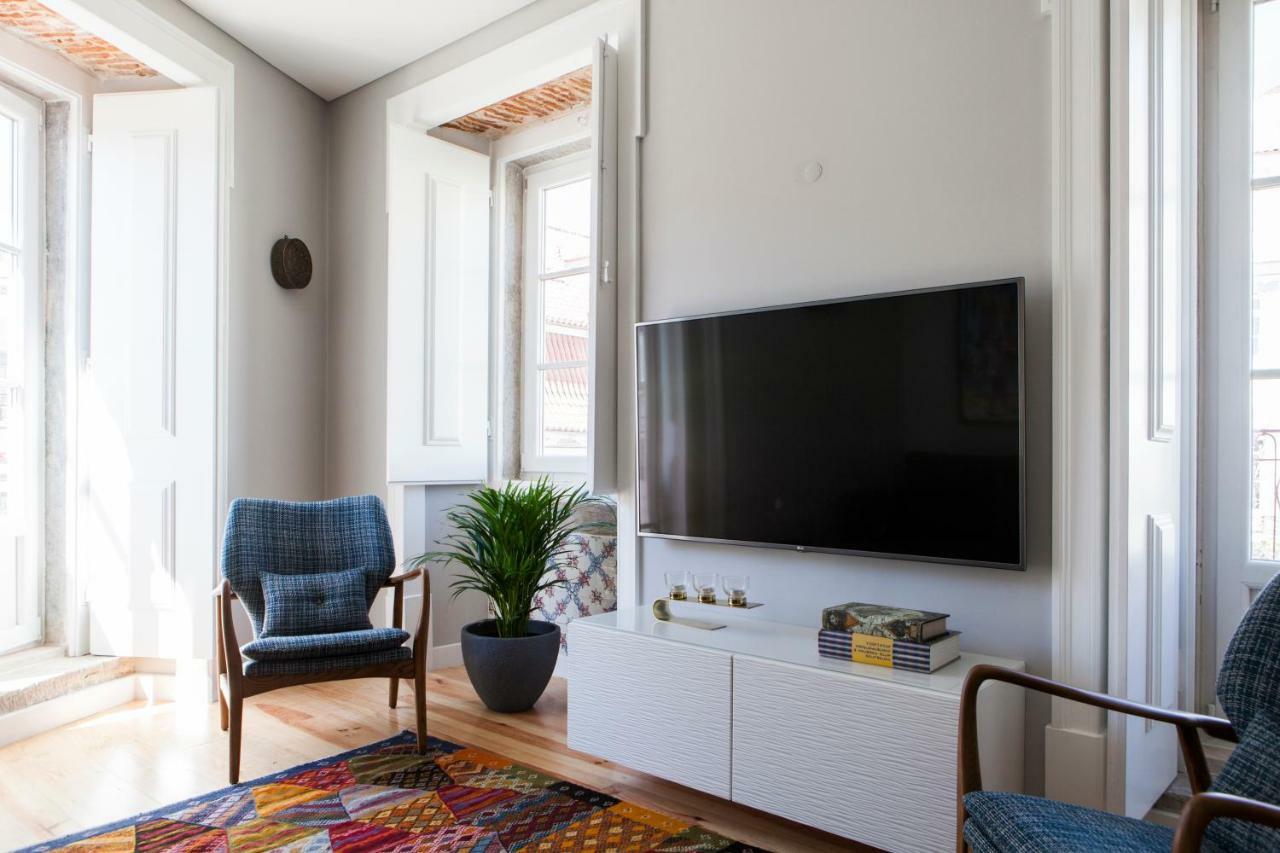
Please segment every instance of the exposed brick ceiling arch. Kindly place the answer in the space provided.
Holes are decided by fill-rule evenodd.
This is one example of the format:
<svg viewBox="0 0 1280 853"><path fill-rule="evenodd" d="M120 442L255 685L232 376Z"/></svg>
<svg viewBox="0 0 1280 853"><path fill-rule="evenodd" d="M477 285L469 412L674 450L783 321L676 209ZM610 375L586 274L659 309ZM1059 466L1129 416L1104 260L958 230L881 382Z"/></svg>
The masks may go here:
<svg viewBox="0 0 1280 853"><path fill-rule="evenodd" d="M591 104L592 66L586 66L567 74L446 123L445 127L494 139L499 138L533 124L552 120Z"/></svg>
<svg viewBox="0 0 1280 853"><path fill-rule="evenodd" d="M157 72L134 57L62 16L35 0L0 0L0 27L23 39L58 52L72 62L100 79L143 78L159 76Z"/></svg>

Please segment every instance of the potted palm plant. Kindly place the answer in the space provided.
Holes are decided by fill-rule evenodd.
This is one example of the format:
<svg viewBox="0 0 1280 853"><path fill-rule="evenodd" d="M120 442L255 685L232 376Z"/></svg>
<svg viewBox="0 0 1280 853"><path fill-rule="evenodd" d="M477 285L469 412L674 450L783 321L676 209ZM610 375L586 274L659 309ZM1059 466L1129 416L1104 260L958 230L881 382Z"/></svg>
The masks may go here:
<svg viewBox="0 0 1280 853"><path fill-rule="evenodd" d="M475 690L487 707L499 712L515 712L530 709L542 694L554 669L559 649L560 627L553 623L529 619L536 593L565 583L553 570L565 553L564 540L581 527L574 520L581 506L595 502L582 487L557 487L544 477L533 484L509 483L501 488L485 486L468 493L466 501L445 512L454 532L437 543L445 549L420 555L412 563L418 567L431 562L459 564L462 573L451 583L454 598L470 589L487 596L493 617L463 626L461 639L464 664Z"/></svg>

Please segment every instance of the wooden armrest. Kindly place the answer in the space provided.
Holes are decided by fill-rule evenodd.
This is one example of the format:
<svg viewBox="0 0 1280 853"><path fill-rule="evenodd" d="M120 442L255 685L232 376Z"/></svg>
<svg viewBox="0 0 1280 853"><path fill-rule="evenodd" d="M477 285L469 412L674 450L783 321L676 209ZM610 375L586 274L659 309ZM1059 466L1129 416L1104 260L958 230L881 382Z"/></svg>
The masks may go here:
<svg viewBox="0 0 1280 853"><path fill-rule="evenodd" d="M224 595L229 599L236 599L238 598L235 592L230 588L229 583L222 581L212 590L211 595L216 598Z"/></svg>
<svg viewBox="0 0 1280 853"><path fill-rule="evenodd" d="M1222 793L1206 792L1194 794L1183 808L1176 831L1172 849L1173 853L1197 853L1201 848L1204 833L1212 820L1222 818L1244 820L1280 829L1280 807L1251 799Z"/></svg>
<svg viewBox="0 0 1280 853"><path fill-rule="evenodd" d="M958 844L963 845L962 836L965 817L964 795L982 788L979 759L976 713L978 689L988 680L1008 683L1054 696L1101 708L1170 724L1176 727L1192 791L1197 795L1209 787L1211 779L1198 733L1201 729L1213 736L1234 742L1239 739L1229 721L1209 716L1151 706L1075 687L1041 677L992 665L979 665L970 670L963 686L960 704L958 743Z"/></svg>
<svg viewBox="0 0 1280 853"><path fill-rule="evenodd" d="M421 567L414 567L398 573L394 573L384 581L383 586L385 588L403 585L404 583L421 575L423 571Z"/></svg>

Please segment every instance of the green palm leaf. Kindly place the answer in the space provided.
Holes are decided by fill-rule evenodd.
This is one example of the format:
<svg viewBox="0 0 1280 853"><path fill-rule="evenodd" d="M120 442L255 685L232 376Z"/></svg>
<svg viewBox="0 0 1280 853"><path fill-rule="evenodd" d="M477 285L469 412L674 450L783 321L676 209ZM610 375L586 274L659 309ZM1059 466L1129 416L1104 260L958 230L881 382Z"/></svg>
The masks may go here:
<svg viewBox="0 0 1280 853"><path fill-rule="evenodd" d="M538 592L566 583L553 575L566 554L565 539L583 526L572 521L579 508L600 500L589 496L584 487L556 487L545 477L533 483L509 483L501 488L484 486L468 494L465 502L446 511L446 517L454 531L436 543L444 549L423 554L410 562L417 567L433 562L460 565L462 574L451 584L455 598L464 591L473 590L490 598L500 637L524 637L533 600Z"/></svg>

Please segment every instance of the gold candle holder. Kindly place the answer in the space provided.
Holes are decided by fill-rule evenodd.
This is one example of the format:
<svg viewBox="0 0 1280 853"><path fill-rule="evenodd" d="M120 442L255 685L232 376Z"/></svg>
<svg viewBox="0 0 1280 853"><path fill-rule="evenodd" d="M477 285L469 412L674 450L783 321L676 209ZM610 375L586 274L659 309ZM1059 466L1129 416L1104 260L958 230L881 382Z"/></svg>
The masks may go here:
<svg viewBox="0 0 1280 853"><path fill-rule="evenodd" d="M697 591L699 603L708 604L715 604L717 601L716 589L718 576L714 573L700 573L694 575L693 580L694 589Z"/></svg>
<svg viewBox="0 0 1280 853"><path fill-rule="evenodd" d="M689 578L687 571L673 571L664 573L667 587L669 591L668 598L675 601L686 601L688 597Z"/></svg>
<svg viewBox="0 0 1280 853"><path fill-rule="evenodd" d="M746 607L748 603L747 599L749 580L748 576L736 576L730 575L722 578L722 586L730 606L735 607Z"/></svg>

